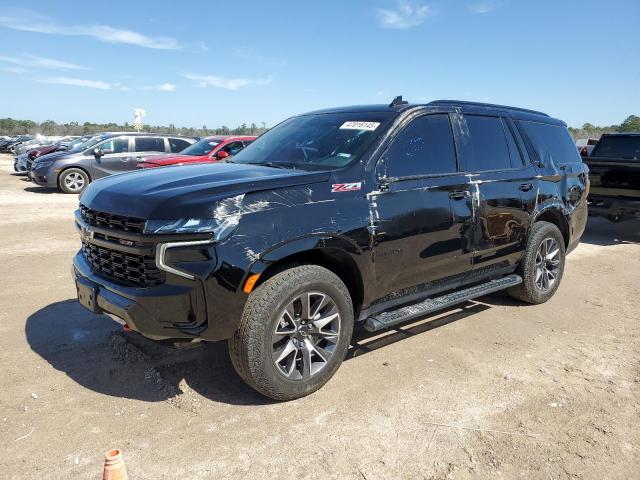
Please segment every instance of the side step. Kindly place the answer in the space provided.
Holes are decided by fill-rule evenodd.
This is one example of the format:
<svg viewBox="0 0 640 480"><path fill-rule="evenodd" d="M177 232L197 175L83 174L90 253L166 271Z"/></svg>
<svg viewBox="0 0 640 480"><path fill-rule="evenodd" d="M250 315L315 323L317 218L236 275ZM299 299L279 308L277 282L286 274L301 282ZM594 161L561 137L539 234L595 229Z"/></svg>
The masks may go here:
<svg viewBox="0 0 640 480"><path fill-rule="evenodd" d="M421 302L389 311L383 312L367 318L364 324L365 329L371 332L378 331L411 320L415 319L436 311L501 290L517 285L522 283L522 278L518 275L513 274L502 278L494 280L468 288L437 297L425 300Z"/></svg>

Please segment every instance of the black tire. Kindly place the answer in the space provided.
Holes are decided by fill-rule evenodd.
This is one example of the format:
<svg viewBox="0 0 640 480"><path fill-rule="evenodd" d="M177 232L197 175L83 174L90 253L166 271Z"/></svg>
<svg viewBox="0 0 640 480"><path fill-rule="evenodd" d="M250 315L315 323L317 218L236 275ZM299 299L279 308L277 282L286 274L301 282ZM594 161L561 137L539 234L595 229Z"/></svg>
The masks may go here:
<svg viewBox="0 0 640 480"><path fill-rule="evenodd" d="M72 194L79 194L87 187L90 182L89 175L83 170L79 168L73 168L73 167L64 170L59 176L58 181L58 186L62 192Z"/></svg>
<svg viewBox="0 0 640 480"><path fill-rule="evenodd" d="M518 267L517 272L523 279L522 283L509 289L508 293L513 297L526 303L535 304L544 303L554 295L560 284L563 275L565 260L565 242L560 230L554 224L540 220L532 226L524 255ZM535 263L543 242L554 242L558 249L557 258L557 269L553 283L544 289L544 280L538 276L539 272L545 272Z"/></svg>
<svg viewBox="0 0 640 480"><path fill-rule="evenodd" d="M290 268L271 277L250 294L238 330L228 343L231 360L236 371L246 383L260 393L275 400L291 400L308 395L319 389L331 378L342 363L350 343L354 322L352 302L348 290L340 278L330 271L322 267L314 265L303 265ZM276 365L273 338L280 334L276 331L282 327L284 311L304 294L311 305L310 295L327 295L338 313L338 328L329 358L318 371L307 378L291 379ZM293 352L292 371L297 363L298 354L302 355L302 348ZM307 322L306 327L296 326L296 331L311 327L312 322ZM303 362L302 356L299 361Z"/></svg>

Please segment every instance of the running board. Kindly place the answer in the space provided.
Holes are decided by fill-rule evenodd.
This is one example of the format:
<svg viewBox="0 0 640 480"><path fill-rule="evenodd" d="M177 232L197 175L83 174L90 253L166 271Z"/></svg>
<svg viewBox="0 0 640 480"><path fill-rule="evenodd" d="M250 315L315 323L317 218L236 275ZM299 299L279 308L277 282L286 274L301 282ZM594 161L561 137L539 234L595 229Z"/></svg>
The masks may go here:
<svg viewBox="0 0 640 480"><path fill-rule="evenodd" d="M502 278L489 281L485 283L434 298L427 299L421 302L393 310L380 313L367 318L364 324L365 329L371 332L375 332L407 321L415 319L436 311L501 290L517 285L522 283L522 278L518 275L513 274Z"/></svg>

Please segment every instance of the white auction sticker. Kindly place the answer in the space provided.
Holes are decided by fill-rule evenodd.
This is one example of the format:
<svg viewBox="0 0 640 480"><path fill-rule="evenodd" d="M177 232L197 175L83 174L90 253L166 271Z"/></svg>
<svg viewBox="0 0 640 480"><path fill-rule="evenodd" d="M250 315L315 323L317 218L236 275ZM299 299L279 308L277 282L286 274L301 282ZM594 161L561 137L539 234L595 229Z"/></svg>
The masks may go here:
<svg viewBox="0 0 640 480"><path fill-rule="evenodd" d="M347 121L340 126L340 130L341 129L362 130L373 131L381 124L378 122L354 121Z"/></svg>

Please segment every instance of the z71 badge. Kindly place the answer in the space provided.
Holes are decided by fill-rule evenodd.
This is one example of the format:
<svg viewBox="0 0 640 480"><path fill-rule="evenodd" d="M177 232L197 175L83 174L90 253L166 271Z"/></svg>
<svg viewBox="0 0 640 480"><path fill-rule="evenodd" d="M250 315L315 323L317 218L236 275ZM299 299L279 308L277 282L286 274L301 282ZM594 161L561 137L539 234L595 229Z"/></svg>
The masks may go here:
<svg viewBox="0 0 640 480"><path fill-rule="evenodd" d="M332 185L332 193L343 192L356 191L361 190L362 186L362 182L354 182L352 183L341 183Z"/></svg>

